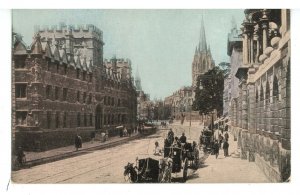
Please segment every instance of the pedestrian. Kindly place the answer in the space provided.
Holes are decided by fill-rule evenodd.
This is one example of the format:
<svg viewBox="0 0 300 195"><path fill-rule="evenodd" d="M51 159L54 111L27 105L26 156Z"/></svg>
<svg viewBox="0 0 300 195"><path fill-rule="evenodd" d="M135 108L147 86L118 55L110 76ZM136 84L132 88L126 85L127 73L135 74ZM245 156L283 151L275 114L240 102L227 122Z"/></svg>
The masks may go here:
<svg viewBox="0 0 300 195"><path fill-rule="evenodd" d="M219 136L219 147L222 147L222 143L224 138L223 137L220 133Z"/></svg>
<svg viewBox="0 0 300 195"><path fill-rule="evenodd" d="M91 141L92 144L95 138L95 131L92 131L90 135Z"/></svg>
<svg viewBox="0 0 300 195"><path fill-rule="evenodd" d="M25 159L25 154L23 148L20 146L19 145L17 152L17 160L19 164L19 165L23 165L24 164L26 160L25 161L26 157Z"/></svg>
<svg viewBox="0 0 300 195"><path fill-rule="evenodd" d="M176 136L174 140L173 145L175 147L181 148L181 144L177 136Z"/></svg>
<svg viewBox="0 0 300 195"><path fill-rule="evenodd" d="M230 156L228 154L229 144L226 139L223 144L224 155L225 157Z"/></svg>
<svg viewBox="0 0 300 195"><path fill-rule="evenodd" d="M156 155L160 156L161 154L161 149L160 149L158 141L156 141L155 144L154 155Z"/></svg>
<svg viewBox="0 0 300 195"><path fill-rule="evenodd" d="M75 143L74 141L76 150L77 152L79 147L80 149L81 147L81 143L82 145L81 141L81 137L77 134L75 137Z"/></svg>
<svg viewBox="0 0 300 195"><path fill-rule="evenodd" d="M173 128L171 128L168 133L168 138L170 143L173 143L174 141L174 133L172 129Z"/></svg>
<svg viewBox="0 0 300 195"><path fill-rule="evenodd" d="M213 147L216 158L217 160L219 153L219 144L217 140L216 139L214 146Z"/></svg>
<svg viewBox="0 0 300 195"><path fill-rule="evenodd" d="M224 136L226 141L228 141L229 137L228 133L226 131Z"/></svg>
<svg viewBox="0 0 300 195"><path fill-rule="evenodd" d="M186 143L186 139L187 139L184 132L183 134L182 132L182 135L179 139L180 142L185 144Z"/></svg>

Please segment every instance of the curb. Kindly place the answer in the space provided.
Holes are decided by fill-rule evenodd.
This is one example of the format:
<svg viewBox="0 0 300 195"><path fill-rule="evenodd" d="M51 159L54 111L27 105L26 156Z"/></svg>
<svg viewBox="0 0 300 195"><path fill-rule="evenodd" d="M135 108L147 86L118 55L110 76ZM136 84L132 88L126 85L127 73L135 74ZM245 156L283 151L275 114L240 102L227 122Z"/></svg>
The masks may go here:
<svg viewBox="0 0 300 195"><path fill-rule="evenodd" d="M32 161L27 161L23 167L21 168L28 168L42 164L48 163L60 160L71 157L73 157L88 153L89 152L96 150L104 149L117 146L125 143L132 140L137 139L143 136L144 135L139 134L128 138L105 144L91 147L82 149L77 151L73 151L62 154L52 156L39 159L31 160Z"/></svg>

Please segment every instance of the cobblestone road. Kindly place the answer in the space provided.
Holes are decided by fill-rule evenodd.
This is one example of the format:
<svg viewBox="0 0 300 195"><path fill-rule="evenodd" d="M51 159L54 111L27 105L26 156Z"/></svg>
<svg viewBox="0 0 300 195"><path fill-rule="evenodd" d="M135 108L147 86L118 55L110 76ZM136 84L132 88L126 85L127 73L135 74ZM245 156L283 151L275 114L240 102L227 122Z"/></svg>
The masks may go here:
<svg viewBox="0 0 300 195"><path fill-rule="evenodd" d="M83 155L62 160L12 172L12 181L19 183L124 183L123 172L124 166L129 162L135 162L136 156L144 157L149 155L152 156L155 141L158 141L162 147L163 145L163 139L166 137L167 131L160 130L157 134L142 139L138 139L125 144L108 149L90 152ZM268 182L267 180L255 164L240 159L233 156L225 158L224 159L222 150L221 150L219 159L215 159L214 156L209 156L201 168L196 171L188 170L188 183L202 183L233 182ZM186 133L188 140L198 140L202 127L197 124L193 124L191 129L187 123L186 125L175 125L172 127L176 136L180 136L182 132ZM236 143L230 141L230 149L232 152L237 149L233 147ZM179 177L182 175L175 175L174 173L173 177Z"/></svg>

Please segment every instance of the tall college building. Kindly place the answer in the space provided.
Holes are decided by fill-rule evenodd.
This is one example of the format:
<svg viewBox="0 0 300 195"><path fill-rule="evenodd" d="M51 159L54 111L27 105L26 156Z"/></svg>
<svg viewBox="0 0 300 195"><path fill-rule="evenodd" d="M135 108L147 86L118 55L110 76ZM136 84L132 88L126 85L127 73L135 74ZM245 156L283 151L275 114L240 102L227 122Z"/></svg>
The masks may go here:
<svg viewBox="0 0 300 195"><path fill-rule="evenodd" d="M137 96L131 73L131 64L130 60L119 59L103 60L103 34L99 29L92 25L74 27L62 24L57 28L36 29L36 34L30 47L26 47L20 35L14 33L12 51L12 135L13 147L21 146L27 151L42 151L73 144L74 136L78 133L85 141L89 140L92 132L108 131L110 135L116 134L115 126L122 124L130 128L134 127L136 120Z"/></svg>
<svg viewBox="0 0 300 195"><path fill-rule="evenodd" d="M290 177L291 167L290 163L291 155L290 101L290 59L291 51L290 28L290 10L283 9L279 10L257 9L247 9L245 12L245 19L242 25L242 34L243 38L242 50L243 60L242 65L238 67L235 76L239 79L238 90L238 96L232 99L231 106L232 129L238 138L238 143L241 149L241 158L251 161L255 161L265 174L274 182L285 181Z"/></svg>

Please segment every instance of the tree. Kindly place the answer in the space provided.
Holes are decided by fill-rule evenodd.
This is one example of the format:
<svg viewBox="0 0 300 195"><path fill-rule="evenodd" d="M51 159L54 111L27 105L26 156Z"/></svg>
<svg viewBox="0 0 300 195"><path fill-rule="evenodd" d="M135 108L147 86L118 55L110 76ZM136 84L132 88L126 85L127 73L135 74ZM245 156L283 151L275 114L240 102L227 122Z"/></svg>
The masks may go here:
<svg viewBox="0 0 300 195"><path fill-rule="evenodd" d="M226 62L221 62L220 64L219 62L219 67L223 72L224 78L227 78L229 76L231 69L230 63Z"/></svg>
<svg viewBox="0 0 300 195"><path fill-rule="evenodd" d="M202 113L207 114L215 109L217 110L218 116L220 116L223 112L223 101L224 79L224 71L218 67L214 67L214 68L210 70L203 75L198 76L197 80L197 84L195 92L195 99L193 103L193 110L199 111L199 113Z"/></svg>

